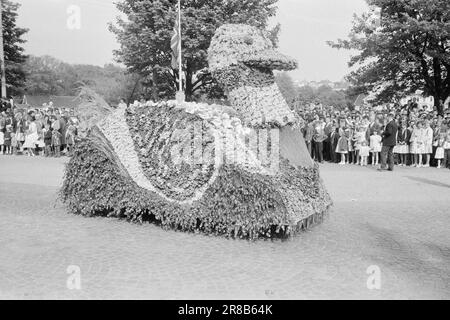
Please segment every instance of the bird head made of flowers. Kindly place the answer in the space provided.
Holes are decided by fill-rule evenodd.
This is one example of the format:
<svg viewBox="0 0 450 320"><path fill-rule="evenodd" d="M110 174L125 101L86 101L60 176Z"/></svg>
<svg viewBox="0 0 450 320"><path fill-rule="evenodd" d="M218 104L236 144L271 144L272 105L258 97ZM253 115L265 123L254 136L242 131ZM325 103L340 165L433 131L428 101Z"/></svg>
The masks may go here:
<svg viewBox="0 0 450 320"><path fill-rule="evenodd" d="M297 62L293 59L282 54L276 51L271 41L264 33L264 31L252 26L240 24L227 24L218 28L211 42L209 50L209 67L212 72L222 71L227 68L238 65L244 65L255 68L275 70L293 70L297 68Z"/></svg>
<svg viewBox="0 0 450 320"><path fill-rule="evenodd" d="M212 74L224 91L233 107L238 113L243 124L255 127L268 125L280 127L297 122L295 115L290 109L275 82L273 70L292 70L297 68L296 61L276 51L272 43L262 30L248 25L238 24L226 24L217 29L211 43L208 53L209 68Z"/></svg>

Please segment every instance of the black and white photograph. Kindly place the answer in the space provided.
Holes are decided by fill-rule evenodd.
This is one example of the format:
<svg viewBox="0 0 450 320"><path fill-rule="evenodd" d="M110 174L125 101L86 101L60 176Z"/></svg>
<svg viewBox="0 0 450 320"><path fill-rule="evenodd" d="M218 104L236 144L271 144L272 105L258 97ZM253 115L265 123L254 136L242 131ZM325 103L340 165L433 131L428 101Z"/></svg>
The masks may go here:
<svg viewBox="0 0 450 320"><path fill-rule="evenodd" d="M450 0L0 0L0 300L151 301L171 302L163 313L187 319L251 316L264 319L284 319L280 302L329 300L450 300Z"/></svg>

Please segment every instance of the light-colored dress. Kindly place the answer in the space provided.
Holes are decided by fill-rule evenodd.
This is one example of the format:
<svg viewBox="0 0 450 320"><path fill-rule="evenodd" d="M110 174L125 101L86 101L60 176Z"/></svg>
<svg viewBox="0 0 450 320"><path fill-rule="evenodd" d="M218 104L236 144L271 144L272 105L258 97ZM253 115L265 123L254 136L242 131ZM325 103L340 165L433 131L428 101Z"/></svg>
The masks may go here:
<svg viewBox="0 0 450 320"><path fill-rule="evenodd" d="M422 143L421 138L422 140L422 135L421 133L422 129L414 128L411 135L410 142L410 153L413 154L420 154L421 152L421 146L420 146Z"/></svg>
<svg viewBox="0 0 450 320"><path fill-rule="evenodd" d="M435 159L441 160L444 159L444 154L445 152L444 147L445 139L439 139L437 145L436 153L435 154Z"/></svg>
<svg viewBox="0 0 450 320"><path fill-rule="evenodd" d="M363 132L359 131L355 133L355 149L356 151L360 150L360 148L362 144L363 141L365 141L365 132Z"/></svg>
<svg viewBox="0 0 450 320"><path fill-rule="evenodd" d="M426 154L432 154L433 140L433 130L429 127L424 129L423 130L423 153Z"/></svg>
<svg viewBox="0 0 450 320"><path fill-rule="evenodd" d="M366 146L361 146L360 149L360 156L363 157L368 157L369 155L370 147Z"/></svg>
<svg viewBox="0 0 450 320"><path fill-rule="evenodd" d="M381 145L382 137L379 135L373 135L371 136L370 137L370 146L371 152L375 153L380 152L381 152L382 147Z"/></svg>
<svg viewBox="0 0 450 320"><path fill-rule="evenodd" d="M336 153L345 154L349 153L348 152L348 143L349 139L347 139L345 131L343 129L339 129L340 138L339 138L336 149Z"/></svg>
<svg viewBox="0 0 450 320"><path fill-rule="evenodd" d="M25 137L25 141L23 147L24 148L36 148L36 144L38 143L38 139L37 128L36 124L33 122L31 123L30 124L29 129L27 134Z"/></svg>

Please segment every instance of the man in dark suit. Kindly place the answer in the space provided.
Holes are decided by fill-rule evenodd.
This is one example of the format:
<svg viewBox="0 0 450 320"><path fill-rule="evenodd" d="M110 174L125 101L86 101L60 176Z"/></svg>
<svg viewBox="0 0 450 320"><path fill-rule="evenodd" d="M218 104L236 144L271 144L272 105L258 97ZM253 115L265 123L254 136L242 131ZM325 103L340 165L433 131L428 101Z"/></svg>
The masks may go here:
<svg viewBox="0 0 450 320"><path fill-rule="evenodd" d="M394 171L394 157L393 150L397 143L397 139L398 127L394 119L394 114L389 113L387 117L387 123L384 131L382 135L383 140L383 144L381 154L381 166L380 171L386 171L384 170ZM387 167L388 164L388 169Z"/></svg>

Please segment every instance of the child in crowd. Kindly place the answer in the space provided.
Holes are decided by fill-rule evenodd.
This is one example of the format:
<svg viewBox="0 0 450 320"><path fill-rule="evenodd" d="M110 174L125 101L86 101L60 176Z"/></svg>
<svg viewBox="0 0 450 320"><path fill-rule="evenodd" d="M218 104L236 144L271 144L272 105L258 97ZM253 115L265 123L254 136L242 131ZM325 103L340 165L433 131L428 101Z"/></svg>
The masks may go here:
<svg viewBox="0 0 450 320"><path fill-rule="evenodd" d="M367 166L368 164L368 160L370 149L369 145L368 147L366 140L362 141L361 145L359 149L359 154L361 158L360 165L363 166Z"/></svg>
<svg viewBox="0 0 450 320"><path fill-rule="evenodd" d="M401 125L398 132L397 139L397 144L395 148L394 149L394 153L397 153L400 162L399 166L406 166L407 164L407 156L409 153L409 142L411 137L411 133L409 129L408 130L406 121L402 121Z"/></svg>
<svg viewBox="0 0 450 320"><path fill-rule="evenodd" d="M11 148L12 154L16 155L17 153L17 144L18 144L17 140L17 136L13 130L12 126L11 129Z"/></svg>
<svg viewBox="0 0 450 320"><path fill-rule="evenodd" d="M423 134L422 123L418 122L411 135L411 148L410 153L412 154L413 160L413 166L416 167L421 167L422 163L423 145Z"/></svg>
<svg viewBox="0 0 450 320"><path fill-rule="evenodd" d="M54 150L55 154L55 157L60 157L61 147L61 133L57 130L53 130L52 133L52 146Z"/></svg>
<svg viewBox="0 0 450 320"><path fill-rule="evenodd" d="M73 147L75 143L76 135L76 127L74 126L72 121L70 121L66 133L66 140L68 156L71 156L73 151Z"/></svg>
<svg viewBox="0 0 450 320"><path fill-rule="evenodd" d="M11 155L12 153L12 149L11 145L12 139L12 127L11 125L7 125L6 127L6 131L4 135L4 148L3 153Z"/></svg>
<svg viewBox="0 0 450 320"><path fill-rule="evenodd" d="M46 123L44 128L43 131L44 142L45 146L44 149L44 153L45 157L50 157L52 154L51 150L52 144L52 132L49 123Z"/></svg>
<svg viewBox="0 0 450 320"><path fill-rule="evenodd" d="M442 132L441 132L438 140L437 141L437 147L435 155L435 159L437 160L437 167L438 169L441 168L441 163L444 158L444 154L445 152L444 148L445 138L445 134Z"/></svg>
<svg viewBox="0 0 450 320"><path fill-rule="evenodd" d="M425 165L422 166L424 167L430 167L431 154L433 153L432 147L433 141L433 130L430 126L430 123L427 119L425 122L424 120L423 137L423 154L425 157L426 161Z"/></svg>
<svg viewBox="0 0 450 320"><path fill-rule="evenodd" d="M346 156L348 153L349 141L348 137L349 131L341 127L339 130L339 133L340 137L337 144L336 153L340 154L341 156L341 160L340 165L345 165L346 163Z"/></svg>
<svg viewBox="0 0 450 320"><path fill-rule="evenodd" d="M362 157L360 153L361 145L362 147L363 142L366 142L366 146L367 146L366 137L365 139L366 133L364 127L360 126L356 128L355 137L355 148L356 164L361 164Z"/></svg>
<svg viewBox="0 0 450 320"><path fill-rule="evenodd" d="M350 128L346 129L348 142L348 164L355 163L356 163L355 152L355 139L354 130L351 126Z"/></svg>
<svg viewBox="0 0 450 320"><path fill-rule="evenodd" d="M38 138L36 146L37 144L37 149L39 149L39 154L42 156L46 155L45 154L45 148L44 133L44 129L39 129L38 132Z"/></svg>
<svg viewBox="0 0 450 320"><path fill-rule="evenodd" d="M450 130L448 130L446 136L445 141L443 146L444 150L444 154L443 167L445 168L449 168L450 164Z"/></svg>
<svg viewBox="0 0 450 320"><path fill-rule="evenodd" d="M3 150L4 146L4 135L3 131L0 131L0 154L2 154L3 153L4 155L4 148Z"/></svg>
<svg viewBox="0 0 450 320"><path fill-rule="evenodd" d="M379 158L382 147L381 145L382 139L383 138L379 135L377 130L374 130L372 135L370 137L370 150L372 154L372 165L375 166L379 164Z"/></svg>

